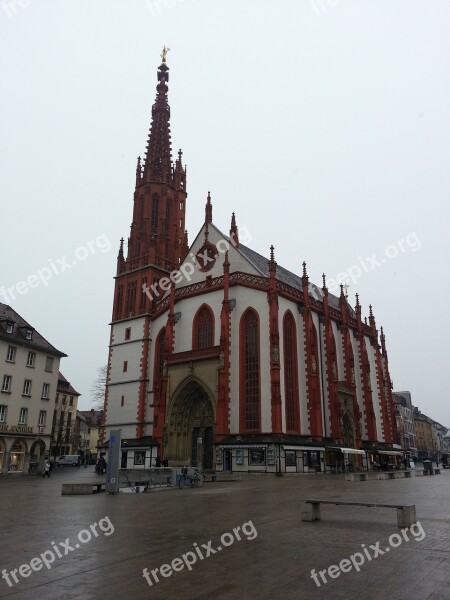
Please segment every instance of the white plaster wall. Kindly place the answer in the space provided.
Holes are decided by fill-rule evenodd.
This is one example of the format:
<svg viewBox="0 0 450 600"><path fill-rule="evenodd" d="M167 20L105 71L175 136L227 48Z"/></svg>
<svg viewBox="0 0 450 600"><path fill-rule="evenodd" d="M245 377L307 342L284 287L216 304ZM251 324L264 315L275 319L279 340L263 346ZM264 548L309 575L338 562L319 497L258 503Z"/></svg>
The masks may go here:
<svg viewBox="0 0 450 600"><path fill-rule="evenodd" d="M212 290L214 291L180 301L175 304L175 312L181 312L181 317L175 327L175 352L180 352L192 350L193 321L196 313L203 304L207 304L212 310L214 314L214 340L213 345L219 345L220 339L220 314L222 309L223 295L223 290Z"/></svg>
<svg viewBox="0 0 450 600"><path fill-rule="evenodd" d="M5 423L11 426L17 426L21 407L29 409L25 426L33 428L33 433L39 438L44 438L51 435L52 422L55 405L60 358L53 356L53 365L51 371L45 371L46 357L51 355L35 349L16 345L12 339L11 343L0 341L0 356L2 360L2 365L0 379L0 388L3 382L3 376L8 375L12 376L11 387L11 393L0 393L0 404L8 406ZM45 430L42 434L38 434L38 426L39 414L41 410L46 412ZM31 397L22 396L25 378L31 381ZM16 348L15 358L14 362L6 362L8 346L12 346ZM34 367L27 367L28 351L36 352ZM49 384L49 395L47 400L42 399L43 383ZM45 440L48 448L49 440ZM32 440L28 446L31 447Z"/></svg>
<svg viewBox="0 0 450 600"><path fill-rule="evenodd" d="M143 343L145 319L141 317L118 323L113 325L112 346L108 392L108 401L106 419L106 424L108 428L120 426L122 430L122 437L134 438L136 434L136 428L141 370L141 360L143 352ZM131 328L130 339L125 341L125 332L126 328ZM124 360L128 362L127 371L123 371ZM124 395L124 406L121 406L121 399ZM107 440L110 435L107 429ZM129 426L121 424L131 423Z"/></svg>
<svg viewBox="0 0 450 600"><path fill-rule="evenodd" d="M122 437L129 437L134 438L136 434L137 415L139 395L139 383L123 383L116 385L109 386L108 397L107 420L107 426L111 428L115 428L119 427L123 429L122 433ZM121 397L124 396L124 406L121 406ZM124 432L126 428L127 436Z"/></svg>

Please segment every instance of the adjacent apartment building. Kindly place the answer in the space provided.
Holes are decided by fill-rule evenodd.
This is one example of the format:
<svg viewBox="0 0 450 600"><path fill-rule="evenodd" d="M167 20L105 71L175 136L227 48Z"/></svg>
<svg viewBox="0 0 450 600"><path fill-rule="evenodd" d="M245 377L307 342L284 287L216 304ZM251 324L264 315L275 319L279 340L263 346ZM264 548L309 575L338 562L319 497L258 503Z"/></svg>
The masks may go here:
<svg viewBox="0 0 450 600"><path fill-rule="evenodd" d="M397 430L398 438L397 442L409 457L417 457L418 453L416 445L416 436L414 420L414 408L411 399L411 393L408 391L401 391L399 392L394 392L393 397L395 408L395 412L397 424Z"/></svg>
<svg viewBox="0 0 450 600"><path fill-rule="evenodd" d="M85 455L90 457L89 458L97 456L101 429L103 418L103 410L89 409L91 410L78 411L77 419L83 419L84 423L82 427L80 425L80 432L84 433L82 441L84 446Z"/></svg>
<svg viewBox="0 0 450 600"><path fill-rule="evenodd" d="M56 391L57 387L60 359L66 355L48 342L39 332L8 305L0 302L0 474L28 472L30 465L40 471L43 467L45 456L49 452Z"/></svg>
<svg viewBox="0 0 450 600"><path fill-rule="evenodd" d="M53 416L52 432L51 451L51 456L55 458L60 455L67 454L76 454L77 446L77 442L75 428L78 401L80 394L75 390L67 379L59 372L58 377L58 382L55 401L55 410Z"/></svg>
<svg viewBox="0 0 450 600"><path fill-rule="evenodd" d="M439 448L437 431L434 425L434 421L426 415L422 413L417 407L414 407L414 417L418 454L419 459L439 460L438 455Z"/></svg>

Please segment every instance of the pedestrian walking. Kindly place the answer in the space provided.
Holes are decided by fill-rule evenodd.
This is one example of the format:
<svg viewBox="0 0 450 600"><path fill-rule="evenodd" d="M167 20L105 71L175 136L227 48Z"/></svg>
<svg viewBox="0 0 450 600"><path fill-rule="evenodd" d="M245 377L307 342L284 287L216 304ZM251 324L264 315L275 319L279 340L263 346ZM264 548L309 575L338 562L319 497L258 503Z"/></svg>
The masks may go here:
<svg viewBox="0 0 450 600"><path fill-rule="evenodd" d="M51 464L47 461L44 466L44 471L43 478L47 477L50 478L51 472Z"/></svg>

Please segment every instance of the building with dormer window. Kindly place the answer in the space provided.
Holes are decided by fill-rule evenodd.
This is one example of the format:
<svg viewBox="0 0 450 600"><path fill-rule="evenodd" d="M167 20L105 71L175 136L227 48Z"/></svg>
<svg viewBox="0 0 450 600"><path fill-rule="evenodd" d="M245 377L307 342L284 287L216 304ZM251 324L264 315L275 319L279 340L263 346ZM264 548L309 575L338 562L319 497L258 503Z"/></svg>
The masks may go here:
<svg viewBox="0 0 450 600"><path fill-rule="evenodd" d="M42 470L45 457L49 452L53 417L60 359L66 355L54 347L35 329L8 305L0 303L0 474L17 473L25 473Z"/></svg>
<svg viewBox="0 0 450 600"><path fill-rule="evenodd" d="M51 456L53 460L58 456L67 454L71 455L78 453L78 441L76 435L76 421L78 402L80 395L72 386L68 380L59 372L55 401L55 410L53 415L51 449Z"/></svg>

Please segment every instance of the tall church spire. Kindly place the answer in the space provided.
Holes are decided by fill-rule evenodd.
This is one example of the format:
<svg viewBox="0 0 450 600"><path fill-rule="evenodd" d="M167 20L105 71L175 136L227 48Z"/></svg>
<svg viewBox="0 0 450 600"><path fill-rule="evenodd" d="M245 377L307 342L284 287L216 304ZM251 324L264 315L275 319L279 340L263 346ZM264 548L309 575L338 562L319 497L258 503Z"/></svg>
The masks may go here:
<svg viewBox="0 0 450 600"><path fill-rule="evenodd" d="M158 69L157 77L158 79L156 100L152 107L152 121L148 138L146 155L144 167L144 181L148 182L152 181L170 183L172 176L172 163L171 146L170 123L170 109L168 101L168 93L169 69L166 63L166 59L167 49L164 47L162 54L162 62Z"/></svg>
<svg viewBox="0 0 450 600"><path fill-rule="evenodd" d="M162 61L158 69L158 79L156 99L152 108L152 119L144 164L139 158L136 168L136 184L133 203L133 214L126 257L123 248L119 252L113 315L113 321L132 315L145 314L153 308L148 301L148 295L143 295L142 291L153 285L169 272L177 268L188 252L185 222L187 193L186 188L186 168L182 162L182 153L180 149L176 162L172 164L170 129L170 110L167 97L168 89L167 83L169 78L166 60L167 48L161 53ZM152 303L159 299L153 294Z"/></svg>

